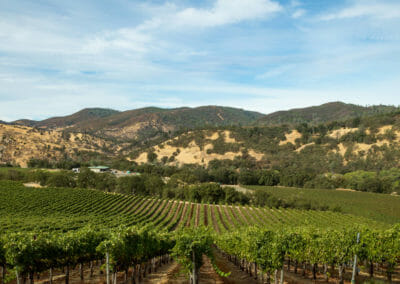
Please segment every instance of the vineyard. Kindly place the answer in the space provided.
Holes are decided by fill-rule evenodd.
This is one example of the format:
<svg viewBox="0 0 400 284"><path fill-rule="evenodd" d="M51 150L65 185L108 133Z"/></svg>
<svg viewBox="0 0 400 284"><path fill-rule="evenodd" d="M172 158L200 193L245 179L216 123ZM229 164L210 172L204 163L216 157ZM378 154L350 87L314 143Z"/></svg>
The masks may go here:
<svg viewBox="0 0 400 284"><path fill-rule="evenodd" d="M273 209L227 205L212 205L170 200L153 199L148 197L132 196L89 190L65 188L27 188L17 183L9 181L1 181L0 197L2 201L0 205L0 227L9 232L32 231L66 231L78 229L88 224L115 227L122 224L128 226L152 223L157 228L169 231L173 231L185 227L197 227L201 226L210 227L218 233L222 233L253 225L259 225L271 229L311 225L321 228L331 227L336 228L357 225L366 225L378 228L386 228L388 225L360 217L328 211L311 211L292 209Z"/></svg>
<svg viewBox="0 0 400 284"><path fill-rule="evenodd" d="M149 271L155 271L161 264L170 260L170 253L191 275L195 284L198 269L203 263L202 255L206 255L213 261L213 251L218 251L242 269L262 279L265 272L267 282L273 273L292 263L306 271L309 264L315 277L320 266L326 278L333 274L333 268L328 271L327 266L336 267L339 279L343 278L344 266L349 264L355 254L372 267L371 276L373 276L374 265L379 265L391 280L400 259L400 227L362 217L328 211L266 208L216 204L204 204L101 192L93 190L64 188L27 188L18 182L2 181L0 185L0 228L4 235L0 240L0 264L3 268L3 281L28 278L33 282L33 275L62 268L67 284L70 267L89 265L93 267L93 262L105 264L110 277L117 284L117 271L125 272L125 279L131 272L131 281L138 284ZM213 263L215 269L222 277L226 275ZM356 235L361 231L361 240L357 244Z"/></svg>
<svg viewBox="0 0 400 284"><path fill-rule="evenodd" d="M298 199L310 202L315 202L321 205L327 205L340 208L341 212L363 217L387 223L395 224L399 222L400 218L400 196L397 196L367 192L363 192L317 189L281 187L257 186L246 186L247 189L256 190L262 190L272 195L285 201ZM385 207L381 205L385 203Z"/></svg>

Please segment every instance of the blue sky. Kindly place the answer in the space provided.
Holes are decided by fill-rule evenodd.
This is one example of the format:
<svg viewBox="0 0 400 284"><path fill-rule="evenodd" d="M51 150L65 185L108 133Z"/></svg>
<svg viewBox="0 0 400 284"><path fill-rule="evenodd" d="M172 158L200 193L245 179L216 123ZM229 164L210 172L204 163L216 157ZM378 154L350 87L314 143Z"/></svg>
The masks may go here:
<svg viewBox="0 0 400 284"><path fill-rule="evenodd" d="M380 104L400 105L400 1L396 0L295 0L246 0L168 1L88 0L50 1L46 0L18 1L0 0L0 119L8 121L20 118L41 119L57 115L66 115L87 107L104 107L125 110L148 106L172 107L216 104L243 108L268 113L279 110L314 105L337 100L363 105Z"/></svg>

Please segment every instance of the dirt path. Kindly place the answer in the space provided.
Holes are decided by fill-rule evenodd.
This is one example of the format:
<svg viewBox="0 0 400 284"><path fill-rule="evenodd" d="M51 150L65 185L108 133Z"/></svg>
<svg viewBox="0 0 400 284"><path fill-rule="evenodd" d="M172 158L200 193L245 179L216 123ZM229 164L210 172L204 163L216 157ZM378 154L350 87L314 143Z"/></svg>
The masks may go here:
<svg viewBox="0 0 400 284"><path fill-rule="evenodd" d="M186 216L186 213L189 207L189 202L185 202L183 206L184 206L183 210L179 219L179 220L172 229L172 231L176 230L184 220Z"/></svg>
<svg viewBox="0 0 400 284"><path fill-rule="evenodd" d="M169 215L172 207L173 207L174 203L174 201L166 201L166 203L164 207L161 212L158 213L156 218L152 221L157 225L161 223L162 223L165 218L165 216Z"/></svg>
<svg viewBox="0 0 400 284"><path fill-rule="evenodd" d="M235 206L237 210L238 214L243 221L245 225L251 225L250 221L249 219L245 217L244 213L242 211L242 207L238 206Z"/></svg>
<svg viewBox="0 0 400 284"><path fill-rule="evenodd" d="M202 267L200 268L199 273L199 283L212 284L221 284L225 283L223 277L219 276L215 271L213 267L209 258L204 256L203 257L203 261L204 263Z"/></svg>
<svg viewBox="0 0 400 284"><path fill-rule="evenodd" d="M260 219L258 218L254 215L255 213L253 209L254 208L248 207L242 207L242 213L243 213L248 216L249 220L252 224L260 224ZM250 220L251 218L251 222Z"/></svg>
<svg viewBox="0 0 400 284"><path fill-rule="evenodd" d="M312 274L310 270L307 270L306 277L302 277L302 270L300 267L297 274L295 274L292 266L290 272L287 271L287 266L285 266L284 278L286 283L294 284L295 283L305 284L324 283L338 283L337 271L335 270L329 279L329 282L325 281L323 273L317 272L317 280L312 279ZM362 271L356 278L356 283L364 283L370 281L368 273ZM350 284L351 282L352 271L351 268L347 268L344 274L344 284ZM375 273L374 278L376 282L383 283L388 283L385 275ZM392 275L394 276L391 283L400 283L400 278L397 277L397 275Z"/></svg>
<svg viewBox="0 0 400 284"><path fill-rule="evenodd" d="M212 220L211 221L214 228L219 235L220 233L220 229L218 224L217 221L215 214L215 206L210 205L211 215Z"/></svg>
<svg viewBox="0 0 400 284"><path fill-rule="evenodd" d="M225 230L229 230L229 228L225 222L223 218L221 210L221 206L220 205L216 205L217 212L219 216L219 218L222 224L225 229Z"/></svg>
<svg viewBox="0 0 400 284"><path fill-rule="evenodd" d="M143 203L142 203L138 206L135 208L133 208L133 212L135 212L135 214L140 215L141 215L141 214L146 206L152 201L149 199L145 199Z"/></svg>
<svg viewBox="0 0 400 284"><path fill-rule="evenodd" d="M205 203L203 206L204 210L204 226L206 226L207 228L208 224L208 207Z"/></svg>
<svg viewBox="0 0 400 284"><path fill-rule="evenodd" d="M235 211L234 206L230 205L232 206L229 206L229 210L230 210L235 220L237 220L237 221L240 225L244 225L244 220L243 220L240 218L238 216Z"/></svg>
<svg viewBox="0 0 400 284"><path fill-rule="evenodd" d="M239 269L239 268L225 258L222 254L217 251L214 251L215 255L215 259L216 263L219 268L220 269L225 272L231 272L231 273L228 277L224 277L223 279L223 283L234 284L253 284L260 283L255 280L255 279Z"/></svg>
<svg viewBox="0 0 400 284"><path fill-rule="evenodd" d="M228 210L230 210L227 205L223 205L222 207L225 212L225 215L229 223L229 225L230 223L232 227L235 228L237 227L237 223L232 220L231 215Z"/></svg>
<svg viewBox="0 0 400 284"><path fill-rule="evenodd" d="M170 263L163 266L156 272L149 275L140 283L147 284L159 284L157 283L164 284L168 283L175 284L188 283L188 277L180 273L180 267L178 263L176 262L170 262Z"/></svg>
<svg viewBox="0 0 400 284"><path fill-rule="evenodd" d="M195 223L195 227L198 227L199 226L200 216L200 206L202 205L198 204L197 205L196 210Z"/></svg>
<svg viewBox="0 0 400 284"><path fill-rule="evenodd" d="M180 267L178 263L173 261L169 263L162 265L157 271L147 275L140 283L149 284L166 283L175 284L179 284L188 283L188 277L180 273ZM100 274L98 265L94 268L94 273L93 277L90 277L90 269L86 266L84 272L85 280L80 280L79 271L78 269L70 270L70 284L93 284L97 283L105 284L106 282L105 274ZM58 270L56 270L53 279L53 283L57 284L61 284L65 283L65 274ZM48 284L48 273L43 273L41 276L41 280L36 280L35 278L35 283L42 284ZM123 283L124 277L124 273L120 272L118 275L118 283ZM131 271L129 271L128 280L131 274ZM17 282L15 281L9 283L14 284Z"/></svg>
<svg viewBox="0 0 400 284"><path fill-rule="evenodd" d="M193 216L195 205L196 204L191 203L190 213L186 223L185 225L186 227L190 227L190 224Z"/></svg>
<svg viewBox="0 0 400 284"><path fill-rule="evenodd" d="M149 220L155 221L153 220L159 215L160 211L164 209L165 208L167 204L165 203L168 201L164 200L163 200L158 207L157 210L152 213L150 217L149 215Z"/></svg>
<svg viewBox="0 0 400 284"><path fill-rule="evenodd" d="M183 204L184 203L180 202L179 201L178 206L176 210L173 214L172 218L170 219L166 225L166 227L167 227L178 218L179 213L183 205ZM171 211L172 213L172 210Z"/></svg>

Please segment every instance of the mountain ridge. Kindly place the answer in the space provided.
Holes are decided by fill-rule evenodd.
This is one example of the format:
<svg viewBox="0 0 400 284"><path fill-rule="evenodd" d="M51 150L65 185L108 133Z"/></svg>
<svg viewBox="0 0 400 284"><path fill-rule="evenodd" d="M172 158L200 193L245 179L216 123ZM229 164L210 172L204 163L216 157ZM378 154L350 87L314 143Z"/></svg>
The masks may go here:
<svg viewBox="0 0 400 284"><path fill-rule="evenodd" d="M254 125L258 124L263 125L288 124L310 123L314 124L332 121L343 120L369 115L392 112L400 108L390 105L380 105L364 106L336 101L310 107L287 109L265 114L240 108L212 105L207 105L196 107L190 107L164 108L152 106L124 111L120 111L107 108L85 108L72 114L64 116L56 116L41 120L20 119L10 122L1 121L4 124L13 124L33 127L44 128L76 127L81 130L83 129L98 128L102 125L106 126L113 125L117 125L128 126L129 122L142 121L148 116L151 118L155 116L159 119L175 122L172 116L179 116L183 113L188 114L184 117L193 120L189 128L201 126L201 123L193 123L196 117L200 116L199 112L203 111L209 114L212 109L217 110L213 117L209 117L210 121L205 121L205 125L213 125L217 126L238 124L245 125ZM229 112L229 116L225 118L218 115L218 111L223 112ZM242 113L242 117L236 120L232 112Z"/></svg>
<svg viewBox="0 0 400 284"><path fill-rule="evenodd" d="M222 160L228 158L234 160L238 157L242 159L249 156L263 164L283 163L294 153L300 153L304 151L321 151L328 155L329 153L340 154L340 159L358 153L365 155L368 151L396 143L396 150L399 136L400 112L397 108L389 106L365 107L355 106L366 112L358 113L359 119L350 119L346 121L338 122L344 115L331 122L317 125L302 123L291 125L287 123L277 125L263 125L257 123L264 115L239 109L215 106L205 106L196 108L163 109L152 107L122 112L103 110L92 113L87 109L67 117L66 122L61 121L65 127L59 127L61 117L44 120L50 123L44 128L12 124L0 124L0 162L26 166L30 158L45 159L54 161L65 158L82 161L92 161L105 157L104 161L115 159L128 159L132 161L145 162L148 158L148 153L155 152L159 161L164 160L172 164L177 161L184 163L189 161L205 165L215 158ZM333 102L327 107L337 106L342 113L341 106L346 104ZM371 112L375 112L374 116L365 116ZM79 124L72 124L76 118ZM33 123L27 119L24 123ZM394 109L398 112L388 112ZM84 118L81 122L78 117Z"/></svg>
<svg viewBox="0 0 400 284"><path fill-rule="evenodd" d="M85 108L81 110L70 115L64 116L60 116L52 117L42 120L38 121L26 119L21 119L11 122L11 124L14 124L28 126L42 128L50 128L67 127L72 125L82 120L89 120L106 117L115 114L119 112L119 111L114 110L106 108Z"/></svg>
<svg viewBox="0 0 400 284"><path fill-rule="evenodd" d="M296 124L305 123L309 123L313 124L324 123L332 121L337 121L382 113L387 113L395 111L399 109L398 107L387 105L380 105L364 106L344 103L344 102L337 101L335 102L329 102L324 104L302 108L296 108L284 111L279 111L268 114L261 118L258 123L262 125Z"/></svg>

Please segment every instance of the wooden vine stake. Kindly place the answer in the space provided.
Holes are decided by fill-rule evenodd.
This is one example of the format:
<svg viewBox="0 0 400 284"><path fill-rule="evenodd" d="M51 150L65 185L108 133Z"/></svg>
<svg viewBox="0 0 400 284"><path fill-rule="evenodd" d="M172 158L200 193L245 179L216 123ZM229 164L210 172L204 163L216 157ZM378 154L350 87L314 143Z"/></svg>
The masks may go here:
<svg viewBox="0 0 400 284"><path fill-rule="evenodd" d="M354 255L354 260L353 267L352 276L351 283L354 284L355 284L355 279L357 267L357 254ZM360 233L357 233L357 244L359 243L360 239Z"/></svg>
<svg viewBox="0 0 400 284"><path fill-rule="evenodd" d="M109 273L109 253L107 250L106 255L106 283L109 284L110 284Z"/></svg>

